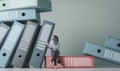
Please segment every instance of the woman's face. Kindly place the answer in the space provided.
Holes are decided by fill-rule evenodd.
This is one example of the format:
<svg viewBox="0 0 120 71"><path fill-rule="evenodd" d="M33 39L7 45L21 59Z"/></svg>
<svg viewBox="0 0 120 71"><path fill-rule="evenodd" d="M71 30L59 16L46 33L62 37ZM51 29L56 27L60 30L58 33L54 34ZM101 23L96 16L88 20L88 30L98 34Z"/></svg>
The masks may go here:
<svg viewBox="0 0 120 71"><path fill-rule="evenodd" d="M54 37L51 39L55 42L57 42L57 39Z"/></svg>

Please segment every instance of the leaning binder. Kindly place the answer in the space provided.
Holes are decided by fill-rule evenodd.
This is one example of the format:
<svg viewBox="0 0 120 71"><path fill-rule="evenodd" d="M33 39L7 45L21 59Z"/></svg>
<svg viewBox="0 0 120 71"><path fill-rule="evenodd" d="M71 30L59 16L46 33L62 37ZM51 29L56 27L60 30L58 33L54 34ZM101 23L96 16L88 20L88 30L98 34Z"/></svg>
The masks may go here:
<svg viewBox="0 0 120 71"><path fill-rule="evenodd" d="M35 42L37 38L36 38L38 34L40 27L40 25L39 24L34 22L28 21L22 36L21 37L21 38L16 51L15 54L14 59L13 57L12 65L17 66L15 67L24 68L29 66L27 65L29 61L33 48L35 43L33 42Z"/></svg>
<svg viewBox="0 0 120 71"><path fill-rule="evenodd" d="M0 26L0 49L2 45L9 31L10 27L3 23L1 23Z"/></svg>
<svg viewBox="0 0 120 71"><path fill-rule="evenodd" d="M51 1L49 0L0 0L0 10L7 10L14 9L27 8L35 8L40 12L46 12L51 11Z"/></svg>
<svg viewBox="0 0 120 71"><path fill-rule="evenodd" d="M83 54L87 55L91 55L96 57L97 58L102 59L106 61L112 62L113 63L120 64L120 52L118 52L114 50L100 46L94 44L88 43L86 43L83 53Z"/></svg>
<svg viewBox="0 0 120 71"><path fill-rule="evenodd" d="M11 29L8 34L8 36L7 36L5 41L3 45L2 46L1 50L0 51L0 67L2 68L6 68L11 66L11 63L13 56L15 50L18 42L23 31L24 27L24 25L18 22L14 22L14 23L11 28Z"/></svg>
<svg viewBox="0 0 120 71"><path fill-rule="evenodd" d="M112 49L120 52L120 39L119 39L109 36L106 40L105 47L110 48Z"/></svg>
<svg viewBox="0 0 120 71"><path fill-rule="evenodd" d="M94 57L90 56L60 56L59 59L60 60L59 63L57 61L57 68L94 68ZM46 63L45 61L46 65L46 68L54 68L54 64L53 63L51 67L49 64L51 61L52 57L50 56L46 56Z"/></svg>
<svg viewBox="0 0 120 71"><path fill-rule="evenodd" d="M0 11L0 21L5 22L19 21L33 20L34 21L40 22L40 16L38 15L40 15L38 11L35 9L17 9L15 10L10 10L4 11ZM16 1L17 1L18 0L16 0Z"/></svg>
<svg viewBox="0 0 120 71"><path fill-rule="evenodd" d="M39 35L36 42L35 47L32 54L29 64L32 68L33 67L39 68L40 67L41 69L43 61L44 60L47 49L46 43L48 43L50 41L53 31L55 24L51 22L47 21L43 21L43 23L41 29L39 33Z"/></svg>

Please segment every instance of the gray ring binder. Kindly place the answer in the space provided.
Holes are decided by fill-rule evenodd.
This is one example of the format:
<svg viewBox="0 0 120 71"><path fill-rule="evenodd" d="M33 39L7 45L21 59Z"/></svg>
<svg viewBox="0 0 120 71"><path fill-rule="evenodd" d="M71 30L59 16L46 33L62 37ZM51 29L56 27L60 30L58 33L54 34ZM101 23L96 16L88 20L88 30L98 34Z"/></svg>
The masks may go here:
<svg viewBox="0 0 120 71"><path fill-rule="evenodd" d="M43 61L44 60L47 49L46 43L50 41L54 28L55 24L51 22L47 21L44 20L40 31L39 34L38 38L36 42L35 47L32 54L29 64L31 66L38 68L40 67L41 69Z"/></svg>
<svg viewBox="0 0 120 71"><path fill-rule="evenodd" d="M48 12L52 10L51 7L51 1L49 0L0 0L0 10L10 10L21 9L22 8L23 9L34 8L38 10L40 12Z"/></svg>
<svg viewBox="0 0 120 71"><path fill-rule="evenodd" d="M38 11L34 8L30 8L32 9L20 9L12 10L0 11L0 21L3 22L8 22L17 21L21 21L32 20L38 22L40 22L40 15Z"/></svg>

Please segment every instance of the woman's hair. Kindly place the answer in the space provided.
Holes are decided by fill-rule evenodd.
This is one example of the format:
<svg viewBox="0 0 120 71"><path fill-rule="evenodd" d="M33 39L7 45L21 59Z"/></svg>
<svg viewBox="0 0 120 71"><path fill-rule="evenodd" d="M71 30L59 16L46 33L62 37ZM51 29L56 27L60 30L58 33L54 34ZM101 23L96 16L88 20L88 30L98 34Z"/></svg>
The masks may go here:
<svg viewBox="0 0 120 71"><path fill-rule="evenodd" d="M59 42L59 37L57 35L53 35L54 38L58 40L56 41Z"/></svg>

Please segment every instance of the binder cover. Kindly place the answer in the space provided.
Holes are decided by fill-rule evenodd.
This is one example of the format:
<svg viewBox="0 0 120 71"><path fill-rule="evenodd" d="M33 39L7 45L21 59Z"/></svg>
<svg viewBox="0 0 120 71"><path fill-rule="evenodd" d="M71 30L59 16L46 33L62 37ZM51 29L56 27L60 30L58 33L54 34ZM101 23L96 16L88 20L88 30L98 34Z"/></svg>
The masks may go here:
<svg viewBox="0 0 120 71"><path fill-rule="evenodd" d="M10 10L4 11L0 11L0 21L5 22L19 21L31 20L40 22L40 16L39 12L36 11L36 9L17 9L15 10ZM16 1L17 1L18 0L16 0Z"/></svg>
<svg viewBox="0 0 120 71"><path fill-rule="evenodd" d="M4 42L0 51L0 67L5 68L11 66L11 63L13 56L15 50L18 42L23 31L24 27L24 25L18 22L14 22L14 23L11 28L9 32L7 37L6 38L5 42Z"/></svg>
<svg viewBox="0 0 120 71"><path fill-rule="evenodd" d="M0 49L2 45L10 29L10 27L3 23L1 23L0 26Z"/></svg>
<svg viewBox="0 0 120 71"><path fill-rule="evenodd" d="M61 56L59 57L60 63L57 63L57 68L94 68L94 57L90 56ZM50 56L46 56L46 68L54 68L54 64L52 64L52 66L49 65L51 61L52 57Z"/></svg>
<svg viewBox="0 0 120 71"><path fill-rule="evenodd" d="M0 10L7 10L14 9L27 8L35 8L40 12L46 12L51 11L51 1L49 0L0 0Z"/></svg>
<svg viewBox="0 0 120 71"><path fill-rule="evenodd" d="M55 24L51 22L47 21L43 21L43 23L40 31L39 34L38 38L36 42L35 47L32 54L29 64L30 66L38 68L40 67L41 69L43 61L44 60L47 49L46 43L48 42L48 44L50 40L52 35Z"/></svg>
<svg viewBox="0 0 120 71"><path fill-rule="evenodd" d="M109 36L106 41L105 46L105 47L110 48L112 49L120 52L120 39L119 39Z"/></svg>
<svg viewBox="0 0 120 71"><path fill-rule="evenodd" d="M114 50L100 46L94 44L88 43L86 43L83 53L83 54L95 56L97 58L105 60L113 63L120 64L120 52L118 52Z"/></svg>
<svg viewBox="0 0 120 71"><path fill-rule="evenodd" d="M22 36L21 37L21 38L16 51L15 54L14 59L13 57L12 65L16 66L17 67L23 68L28 67L28 62L30 58L34 45L37 38L36 38L40 29L40 25L37 25L39 24L34 22L28 21Z"/></svg>

